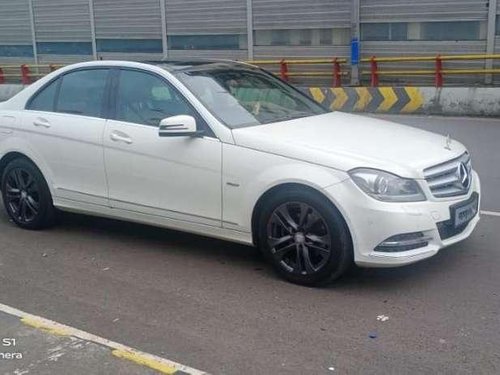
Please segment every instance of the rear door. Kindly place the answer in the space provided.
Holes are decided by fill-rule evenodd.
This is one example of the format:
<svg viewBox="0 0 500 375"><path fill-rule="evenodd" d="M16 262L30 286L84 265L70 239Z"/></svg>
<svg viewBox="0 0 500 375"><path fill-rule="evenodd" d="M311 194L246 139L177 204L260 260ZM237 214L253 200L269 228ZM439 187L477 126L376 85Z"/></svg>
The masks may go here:
<svg viewBox="0 0 500 375"><path fill-rule="evenodd" d="M110 69L104 68L92 68L82 70L70 71L44 87L29 101L24 118L23 126L32 147L36 153L42 156L52 175L55 193L56 197L102 205L107 205L107 187L104 166L102 139L105 126L106 94Z"/></svg>

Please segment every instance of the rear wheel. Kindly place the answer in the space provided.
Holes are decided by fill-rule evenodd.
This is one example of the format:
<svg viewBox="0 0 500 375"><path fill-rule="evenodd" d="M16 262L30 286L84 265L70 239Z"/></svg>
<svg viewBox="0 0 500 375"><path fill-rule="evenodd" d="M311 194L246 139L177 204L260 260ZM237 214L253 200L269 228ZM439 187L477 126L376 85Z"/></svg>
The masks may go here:
<svg viewBox="0 0 500 375"><path fill-rule="evenodd" d="M266 202L260 216L259 237L262 251L278 273L286 279L292 282L308 286L326 284L340 277L352 263L352 248L350 235L344 220L333 204L319 194L305 189L294 189L278 192L271 196Z"/></svg>
<svg viewBox="0 0 500 375"><path fill-rule="evenodd" d="M48 186L43 176L37 167L27 159L19 158L10 162L5 169L1 181L1 188L4 206L10 218L19 226L26 229L41 229L50 226L54 223L55 209L53 206L52 199Z"/></svg>

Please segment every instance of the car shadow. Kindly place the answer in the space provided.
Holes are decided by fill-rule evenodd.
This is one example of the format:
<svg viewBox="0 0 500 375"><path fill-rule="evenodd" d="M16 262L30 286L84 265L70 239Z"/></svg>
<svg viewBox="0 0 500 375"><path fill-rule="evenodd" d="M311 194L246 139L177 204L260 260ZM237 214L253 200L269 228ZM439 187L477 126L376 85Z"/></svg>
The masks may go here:
<svg viewBox="0 0 500 375"><path fill-rule="evenodd" d="M266 263L264 258L257 249L253 247L183 232L118 220L64 212L60 212L57 226L50 231L63 233L70 236L78 234L91 236L95 239L103 238L135 245L139 248L158 248L171 255L187 257L200 257L233 267L237 267L240 272L259 272L261 277L277 281L283 288L292 285L280 279ZM444 270L460 269L469 240L441 251L437 255L429 259L410 265L394 268L362 268L354 266L339 280L322 288L328 290L350 290L354 289L375 290L399 289L405 285L413 285L424 280L428 283L432 283L435 278L439 278ZM9 222L6 215L2 212L0 221Z"/></svg>

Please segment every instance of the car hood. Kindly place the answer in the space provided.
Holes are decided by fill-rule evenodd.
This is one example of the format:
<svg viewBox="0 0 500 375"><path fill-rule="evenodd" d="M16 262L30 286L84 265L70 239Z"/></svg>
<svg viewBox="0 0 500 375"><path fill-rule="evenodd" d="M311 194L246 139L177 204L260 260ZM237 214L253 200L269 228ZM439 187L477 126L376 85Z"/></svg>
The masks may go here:
<svg viewBox="0 0 500 375"><path fill-rule="evenodd" d="M423 178L423 169L449 160L466 152L465 146L456 141L447 142L447 137L388 121L338 112L269 124L233 129L233 135L236 145L321 165L344 171L359 167L364 167L382 169L409 178Z"/></svg>

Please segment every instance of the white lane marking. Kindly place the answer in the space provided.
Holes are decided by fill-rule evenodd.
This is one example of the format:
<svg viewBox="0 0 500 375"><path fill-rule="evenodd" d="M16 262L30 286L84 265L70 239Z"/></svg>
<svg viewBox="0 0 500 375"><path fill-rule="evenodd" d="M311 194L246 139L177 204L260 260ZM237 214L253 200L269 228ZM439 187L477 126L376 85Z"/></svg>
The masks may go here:
<svg viewBox="0 0 500 375"><path fill-rule="evenodd" d="M15 316L21 319L26 319L35 321L43 328L47 328L54 331L54 332L78 338L82 340L92 342L109 348L118 351L128 353L141 358L143 363L154 362L169 368L175 368L176 371L182 371L191 375L208 375L207 373L189 367L151 354L139 351L135 349L83 331L77 329L69 326L64 325L48 319L27 313L17 309L0 303L0 312L3 312L9 315Z"/></svg>
<svg viewBox="0 0 500 375"><path fill-rule="evenodd" d="M482 215L491 216L493 216L500 217L500 212L491 211L487 211L483 210L481 212Z"/></svg>

